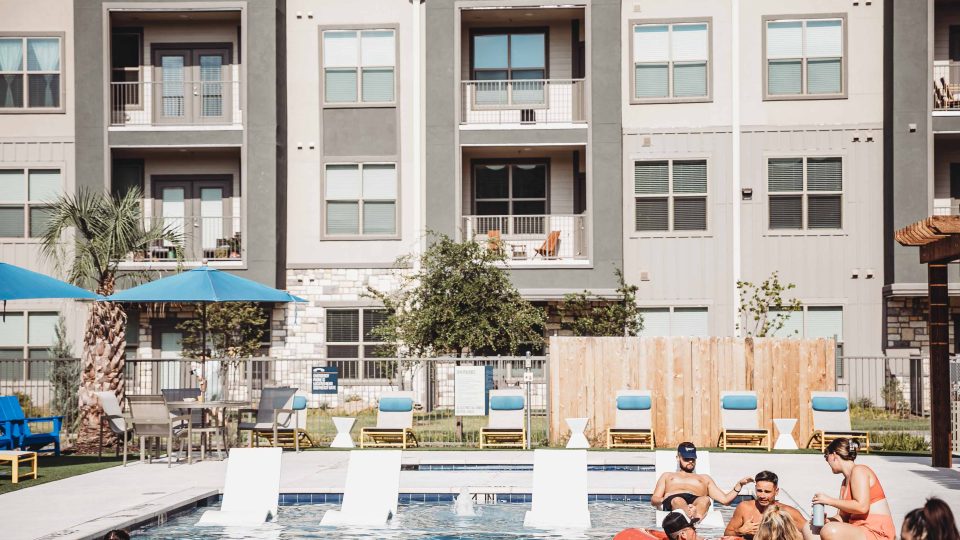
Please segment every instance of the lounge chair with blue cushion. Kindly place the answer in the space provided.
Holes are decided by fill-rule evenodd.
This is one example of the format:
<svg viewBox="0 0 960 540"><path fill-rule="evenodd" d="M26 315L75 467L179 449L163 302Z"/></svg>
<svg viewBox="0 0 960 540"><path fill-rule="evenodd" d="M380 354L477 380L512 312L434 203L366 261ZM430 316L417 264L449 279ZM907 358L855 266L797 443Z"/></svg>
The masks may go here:
<svg viewBox="0 0 960 540"><path fill-rule="evenodd" d="M412 428L413 420L413 392L407 391L390 391L382 394L378 402L377 427L365 427L361 429L360 440L360 447L393 447L405 449L409 445L418 446L418 442Z"/></svg>
<svg viewBox="0 0 960 540"><path fill-rule="evenodd" d="M270 431L258 432L260 436L268 440L272 446L284 448L293 448L298 452L303 448L311 448L315 446L306 429L307 397L299 393L294 395L289 409L281 409L277 410L278 415L290 415L290 421L283 426L278 425L276 432Z"/></svg>
<svg viewBox="0 0 960 540"><path fill-rule="evenodd" d="M655 445L655 436L652 424L652 393L648 390L622 390L617 393L616 400L615 426L607 429L606 448L642 448L653 449Z"/></svg>
<svg viewBox="0 0 960 540"><path fill-rule="evenodd" d="M62 416L39 417L27 418L24 413L16 396L2 396L0 406L3 411L3 417L11 423L14 447L27 451L52 451L56 456L60 456L60 433L62 420ZM34 433L29 426L38 423L48 423L52 424L51 430L47 432ZM52 444L53 450L40 450Z"/></svg>
<svg viewBox="0 0 960 540"><path fill-rule="evenodd" d="M291 387L267 387L262 389L257 409L243 408L239 410L240 420L238 424L238 431L250 431L248 446L259 446L261 437L271 442L278 439L279 432L292 429L296 418L293 408L294 397L298 389ZM255 415L251 421L250 415Z"/></svg>
<svg viewBox="0 0 960 540"><path fill-rule="evenodd" d="M515 389L491 390L489 394L489 418L487 427L480 428L480 448L499 447L524 448L526 443L525 420L525 401L523 389Z"/></svg>
<svg viewBox="0 0 960 540"><path fill-rule="evenodd" d="M870 434L866 431L854 431L851 427L849 408L849 398L844 392L812 391L811 396L811 402L814 430L807 446L812 447L815 443L823 452L829 443L838 438L846 438L858 441L864 446L863 451L870 453Z"/></svg>
<svg viewBox="0 0 960 540"><path fill-rule="evenodd" d="M728 391L720 393L722 431L719 438L718 445L725 450L729 448L765 448L767 452L771 450L771 437L769 429L761 427L761 420L756 392L750 391Z"/></svg>

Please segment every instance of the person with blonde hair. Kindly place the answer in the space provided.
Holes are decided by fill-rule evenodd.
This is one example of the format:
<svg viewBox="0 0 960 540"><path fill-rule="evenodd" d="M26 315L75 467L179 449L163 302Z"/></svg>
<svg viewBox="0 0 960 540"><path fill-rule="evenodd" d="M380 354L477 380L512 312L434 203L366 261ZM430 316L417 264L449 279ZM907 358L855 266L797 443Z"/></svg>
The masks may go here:
<svg viewBox="0 0 960 540"><path fill-rule="evenodd" d="M802 540L803 536L795 523L795 518L778 504L773 504L765 510L753 536L753 540Z"/></svg>

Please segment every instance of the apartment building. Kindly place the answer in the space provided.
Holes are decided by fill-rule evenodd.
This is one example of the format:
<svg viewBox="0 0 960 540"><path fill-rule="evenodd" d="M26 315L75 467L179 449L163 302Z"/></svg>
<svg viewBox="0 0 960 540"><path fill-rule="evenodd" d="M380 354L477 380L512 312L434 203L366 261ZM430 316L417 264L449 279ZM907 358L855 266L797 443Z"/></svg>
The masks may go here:
<svg viewBox="0 0 960 540"><path fill-rule="evenodd" d="M908 2L900 1L887 2L885 20L888 28L884 47L887 72L885 82L885 150L884 187L888 203L884 209L885 267L884 308L884 345L889 351L922 352L927 349L927 277L925 265L920 265L917 249L898 246L892 239L894 231L933 214L957 215L960 211L960 103L957 99L960 94L960 2L936 0ZM960 272L955 264L948 268L951 300L950 352L955 355L960 349L956 340L960 337Z"/></svg>
<svg viewBox="0 0 960 540"><path fill-rule="evenodd" d="M201 2L97 1L78 0L73 3L74 48L78 63L72 88L78 107L76 125L76 186L119 194L135 186L141 191L146 225L159 221L182 232L184 241L183 268L205 264L268 284L277 284L282 274L282 226L286 214L278 207L285 192L285 150L282 131L283 101L277 97L278 73L282 73L283 57L278 51L277 11L283 2L205 1ZM128 313L128 353L143 357L176 357L180 351L178 319L191 315L187 310L170 309L160 313ZM172 246L160 243L134 255L120 265L123 269L171 272L179 266ZM277 311L278 324L282 324L283 311Z"/></svg>
<svg viewBox="0 0 960 540"><path fill-rule="evenodd" d="M884 281L882 226L883 115L882 86L883 2L848 2L839 0L710 2L640 0L622 3L623 200L624 262L628 279L640 287L638 298L645 311L645 335L734 335L738 330L738 280L758 283L777 271L782 281L797 286L787 293L803 301L803 311L791 313L779 335L839 338L847 354L873 354L881 352L881 291Z"/></svg>
<svg viewBox="0 0 960 540"><path fill-rule="evenodd" d="M0 89L0 260L38 271L52 273L55 269L52 263L40 257L40 240L49 214L46 205L62 194L74 190L76 183L76 140L74 128L77 116L76 98L72 90L77 70L74 61L74 25L72 8L57 0L41 0L32 4L32 9L21 9L21 2L4 0L0 2ZM54 330L59 314L65 317L70 328L81 330L85 309L69 301L40 300L8 302L0 329L0 358L47 358L47 348L54 343ZM48 379L48 366L5 363L0 378L29 382Z"/></svg>

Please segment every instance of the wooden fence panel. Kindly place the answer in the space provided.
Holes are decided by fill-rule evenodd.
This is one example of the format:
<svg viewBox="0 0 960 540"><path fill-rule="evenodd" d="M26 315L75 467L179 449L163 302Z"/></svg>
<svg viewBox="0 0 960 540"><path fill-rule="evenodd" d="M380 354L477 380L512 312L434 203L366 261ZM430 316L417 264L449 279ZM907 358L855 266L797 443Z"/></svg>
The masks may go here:
<svg viewBox="0 0 960 540"><path fill-rule="evenodd" d="M589 417L587 436L598 446L604 444L606 429L615 423L615 394L621 389L647 389L653 392L653 424L659 447L672 447L687 439L701 446L715 446L721 429L720 392L733 390L757 391L762 425L773 430L772 418L798 418L794 435L800 444L805 444L813 428L810 404L810 391L832 390L834 386L834 343L832 339L800 340L796 339L708 337L630 338L603 337L598 338L552 337L550 347L550 441L555 444L570 435L564 419L574 417Z"/></svg>

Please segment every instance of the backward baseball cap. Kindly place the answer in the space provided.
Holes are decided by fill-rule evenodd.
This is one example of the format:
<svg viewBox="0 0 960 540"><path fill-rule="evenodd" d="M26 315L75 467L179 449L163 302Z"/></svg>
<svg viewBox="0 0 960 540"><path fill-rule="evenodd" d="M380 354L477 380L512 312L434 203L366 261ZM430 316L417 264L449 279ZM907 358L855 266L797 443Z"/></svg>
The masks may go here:
<svg viewBox="0 0 960 540"><path fill-rule="evenodd" d="M697 450L694 444L690 442L684 442L677 446L677 452L680 456L682 458L686 460L697 460Z"/></svg>
<svg viewBox="0 0 960 540"><path fill-rule="evenodd" d="M672 538L677 533L687 528L692 528L693 524L684 512L680 511L672 511L663 520L661 525L665 534Z"/></svg>

